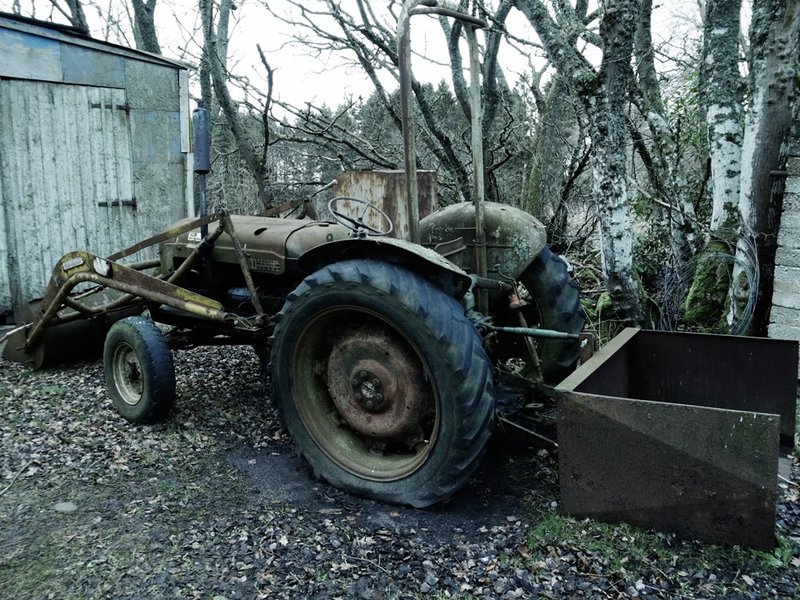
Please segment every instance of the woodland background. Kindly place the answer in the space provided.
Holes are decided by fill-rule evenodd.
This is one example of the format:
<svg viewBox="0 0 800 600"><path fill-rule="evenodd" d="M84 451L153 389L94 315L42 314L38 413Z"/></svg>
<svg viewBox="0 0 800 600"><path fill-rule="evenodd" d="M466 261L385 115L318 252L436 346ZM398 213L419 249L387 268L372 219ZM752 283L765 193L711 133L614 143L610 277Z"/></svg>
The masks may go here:
<svg viewBox="0 0 800 600"><path fill-rule="evenodd" d="M637 324L655 328L765 334L768 321L774 259L789 141L798 118L800 0L701 0L681 3L683 19L664 22L653 0L463 0L449 6L487 20L490 28L480 32L486 198L524 208L546 224L551 249L568 257L583 288L588 316L611 331L622 325ZM396 169L403 165L398 88L397 22L401 12L426 3L419 0L370 2L366 0L188 0L179 6L166 0L2 0L0 10L73 25L101 39L161 54L163 38L180 39L162 53L194 65L194 97L212 110L213 160L209 205L253 214L314 193L345 170ZM450 19L416 15L411 21L430 20L444 50L435 53L411 41L415 74L435 65L445 75L436 83L413 79L418 167L437 172L440 206L472 199L467 60L463 26ZM342 69L342 76L369 82L369 94L346 96L333 89L324 103L309 88L308 99L285 101L302 96L303 86L273 67L272 51L261 40L242 37L242 23L255 21L280 29L294 52ZM256 63L232 59L233 47L248 47ZM653 28L675 28L654 42Z"/></svg>

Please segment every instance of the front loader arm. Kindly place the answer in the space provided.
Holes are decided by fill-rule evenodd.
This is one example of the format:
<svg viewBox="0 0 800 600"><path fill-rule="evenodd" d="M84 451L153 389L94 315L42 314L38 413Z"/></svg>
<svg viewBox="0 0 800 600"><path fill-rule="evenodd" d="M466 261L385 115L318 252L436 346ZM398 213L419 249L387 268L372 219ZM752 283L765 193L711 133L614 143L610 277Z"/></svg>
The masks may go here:
<svg viewBox="0 0 800 600"><path fill-rule="evenodd" d="M6 336L7 342L3 352L4 358L21 362L41 362L33 356L39 355L47 331L58 325L88 319L134 308L143 301L170 307L202 319L224 323L233 329L250 332L263 328L268 320L261 309L254 319L227 312L219 301L199 294L177 284L205 252L210 250L222 233L226 232L237 242L231 221L227 214L221 213L214 216L201 218L166 231L106 258L101 257L87 251L74 251L63 256L54 267L52 275L38 308L32 315L31 322L15 329ZM168 279L147 275L140 270L157 266L156 261L127 266L116 261L147 247L179 235L187 230L212 221L219 221L217 229L205 239ZM244 250L236 243L237 253L249 287L255 289L243 258ZM77 285L86 282L96 284L96 288L83 294L70 295Z"/></svg>
<svg viewBox="0 0 800 600"><path fill-rule="evenodd" d="M224 311L221 303L166 281L148 275L119 263L99 257L87 251L74 251L62 257L54 268L52 277L42 302L42 310L38 319L32 323L26 341L26 349L36 345L48 324L65 304L66 299L73 288L80 283L90 282L140 298L182 310L200 317L220 321L232 321L236 319L235 315ZM84 310L79 302L73 301L68 304L80 314L95 314L99 311L97 307L88 307Z"/></svg>

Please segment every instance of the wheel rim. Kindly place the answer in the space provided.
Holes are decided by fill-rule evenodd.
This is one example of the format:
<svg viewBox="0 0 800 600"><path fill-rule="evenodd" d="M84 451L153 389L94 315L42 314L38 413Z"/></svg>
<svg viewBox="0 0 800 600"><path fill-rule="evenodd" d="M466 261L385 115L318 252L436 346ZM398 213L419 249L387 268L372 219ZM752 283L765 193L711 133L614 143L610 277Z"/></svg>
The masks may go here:
<svg viewBox="0 0 800 600"><path fill-rule="evenodd" d="M126 343L119 343L114 351L113 362L113 370L114 380L120 397L126 405L135 406L141 401L144 388L144 380L141 365L133 347Z"/></svg>
<svg viewBox="0 0 800 600"><path fill-rule="evenodd" d="M292 399L306 430L318 448L338 466L357 476L374 481L391 481L409 476L422 466L434 446L439 424L439 404L437 392L422 355L413 343L382 315L363 308L347 306L328 309L307 322L293 344L291 378Z"/></svg>

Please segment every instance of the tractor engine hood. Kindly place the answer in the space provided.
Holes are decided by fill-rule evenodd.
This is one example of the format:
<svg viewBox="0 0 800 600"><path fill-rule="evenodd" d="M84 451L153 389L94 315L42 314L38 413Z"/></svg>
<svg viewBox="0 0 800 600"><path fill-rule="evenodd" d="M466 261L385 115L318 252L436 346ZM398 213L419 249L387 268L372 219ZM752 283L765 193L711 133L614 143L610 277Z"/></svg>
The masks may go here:
<svg viewBox="0 0 800 600"><path fill-rule="evenodd" d="M330 242L349 238L351 232L343 226L327 222L239 215L230 216L236 235L245 251L250 269L255 272L279 275L284 273L287 259L295 259L312 248ZM201 241L200 230L196 229L183 234L161 245L162 272L167 272L173 268L175 259L185 259ZM238 260L233 242L229 235L223 234L215 243L212 253L212 260L216 263L238 264ZM179 221L176 226L190 220Z"/></svg>
<svg viewBox="0 0 800 600"><path fill-rule="evenodd" d="M487 241L488 277L500 280L503 276L517 278L527 268L546 243L545 227L535 218L522 210L503 204L486 202L485 207L485 232ZM445 208L425 218L420 222L421 244L436 251L466 271L475 273L475 209L472 203L459 203Z"/></svg>

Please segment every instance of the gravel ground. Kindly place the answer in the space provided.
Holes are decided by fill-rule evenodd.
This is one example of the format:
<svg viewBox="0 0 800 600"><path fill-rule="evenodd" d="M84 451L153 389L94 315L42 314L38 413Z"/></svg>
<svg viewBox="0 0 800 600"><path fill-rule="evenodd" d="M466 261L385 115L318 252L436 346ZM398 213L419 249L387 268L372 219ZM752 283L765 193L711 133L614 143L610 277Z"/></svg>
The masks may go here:
<svg viewBox="0 0 800 600"><path fill-rule="evenodd" d="M556 468L553 456L516 444L495 442L479 474L448 504L421 511L358 499L317 481L295 453L269 398L269 385L260 378L258 360L248 349L219 348L177 352L178 404L171 421L152 427L131 426L116 415L105 392L101 363L91 362L38 373L7 362L0 363L0 401L4 417L0 422L0 597L18 600L30 598L199 598L216 600L240 598L623 598L800 598L800 465L793 458L790 484L781 484L777 529L780 545L773 554L675 540L673 536L567 518L558 514Z"/></svg>

